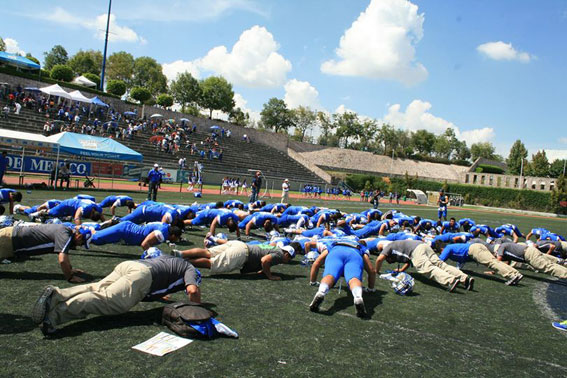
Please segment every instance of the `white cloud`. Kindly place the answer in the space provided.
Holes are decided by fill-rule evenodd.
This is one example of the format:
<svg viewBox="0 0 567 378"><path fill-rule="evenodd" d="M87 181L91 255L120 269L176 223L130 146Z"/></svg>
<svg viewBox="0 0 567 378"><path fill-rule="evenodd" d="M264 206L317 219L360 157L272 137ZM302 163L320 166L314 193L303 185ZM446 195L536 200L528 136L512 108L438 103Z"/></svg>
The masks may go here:
<svg viewBox="0 0 567 378"><path fill-rule="evenodd" d="M169 81L175 80L177 78L178 74L188 72L195 78L198 79L200 78L200 70L194 62L188 61L178 60L171 63L166 63L162 64L162 71Z"/></svg>
<svg viewBox="0 0 567 378"><path fill-rule="evenodd" d="M407 0L372 0L367 8L343 35L340 40L339 46L336 50L339 60L330 60L325 62L320 66L323 73L346 76L358 76L370 78L395 80L408 85L415 84L426 79L428 73L425 67L415 59L415 46L423 36L424 13L418 14L418 7L414 4Z"/></svg>
<svg viewBox="0 0 567 378"><path fill-rule="evenodd" d="M499 60L518 61L523 63L527 63L536 57L528 53L519 51L514 48L511 43L507 43L500 41L496 42L489 42L482 44L477 47L477 51L483 55L491 59L495 60Z"/></svg>
<svg viewBox="0 0 567 378"><path fill-rule="evenodd" d="M466 141L469 146L474 143L491 141L495 136L493 128L484 127L486 128L469 130L461 132L455 124L440 117L433 115L430 111L432 105L428 102L416 99L409 104L403 112L399 103L390 106L387 113L384 118L384 122L388 123L394 126L413 131L423 129L438 134L442 134L448 128L454 129L457 138Z"/></svg>
<svg viewBox="0 0 567 378"><path fill-rule="evenodd" d="M237 93L235 93L233 98L235 103L235 108L240 108L244 113L248 113L251 120L255 121L255 122L259 121L261 117L260 112L255 111L248 108L247 106L247 102L241 94Z"/></svg>
<svg viewBox="0 0 567 378"><path fill-rule="evenodd" d="M561 137L560 139L559 137L559 142L563 144L567 144L567 137Z"/></svg>
<svg viewBox="0 0 567 378"><path fill-rule="evenodd" d="M104 40L106 30L107 14L102 14L98 16L93 20L90 18L82 18L74 15L59 7L56 7L52 13L41 17L49 21L74 27L78 27L94 31L94 35L96 39ZM132 29L126 26L119 25L116 20L116 15L111 13L110 17L109 34L109 40L116 42L134 42L144 44L147 42L144 38L140 36Z"/></svg>
<svg viewBox="0 0 567 378"><path fill-rule="evenodd" d="M319 94L316 88L312 86L309 82L292 79L287 82L284 87L285 91L284 101L289 108L292 109L302 106L309 107L314 110L322 109L318 98Z"/></svg>
<svg viewBox="0 0 567 378"><path fill-rule="evenodd" d="M20 49L19 45L17 41L11 38L6 38L5 37L4 42L6 46L6 52L10 53L19 54L25 57L26 53L26 52Z"/></svg>
<svg viewBox="0 0 567 378"><path fill-rule="evenodd" d="M560 150L546 149L545 151L549 162L553 162L553 161L558 159L560 160L567 159L567 150Z"/></svg>
<svg viewBox="0 0 567 378"><path fill-rule="evenodd" d="M231 83L248 87L259 87L268 88L281 86L285 82L287 73L292 69L291 63L278 53L279 45L274 39L272 34L265 28L256 25L242 33L230 52L225 46L218 46L210 50L206 56L195 62L199 68L224 76Z"/></svg>

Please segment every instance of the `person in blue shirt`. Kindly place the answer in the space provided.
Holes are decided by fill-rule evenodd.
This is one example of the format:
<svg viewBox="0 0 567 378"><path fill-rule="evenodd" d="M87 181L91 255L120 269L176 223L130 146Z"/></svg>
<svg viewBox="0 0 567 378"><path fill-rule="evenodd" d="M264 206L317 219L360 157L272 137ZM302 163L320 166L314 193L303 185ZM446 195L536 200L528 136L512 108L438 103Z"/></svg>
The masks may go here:
<svg viewBox="0 0 567 378"><path fill-rule="evenodd" d="M304 206L288 206L281 215L292 215L305 214L311 217L314 213L313 210Z"/></svg>
<svg viewBox="0 0 567 378"><path fill-rule="evenodd" d="M284 227L288 227L292 225L296 228L300 228L304 226L309 227L310 223L310 217L306 214L300 214L296 215L281 215L278 219L278 226Z"/></svg>
<svg viewBox="0 0 567 378"><path fill-rule="evenodd" d="M446 233L437 236L431 240L431 248L437 251L441 250L443 244L465 243L469 240L473 238L473 233Z"/></svg>
<svg viewBox="0 0 567 378"><path fill-rule="evenodd" d="M3 182L3 178L7 168L8 161L7 156L7 152L5 151L3 151L0 157L0 184L1 186Z"/></svg>
<svg viewBox="0 0 567 378"><path fill-rule="evenodd" d="M460 227L455 218L450 218L450 219L447 223L447 221L442 222L440 232L441 234L446 233L454 233L459 231Z"/></svg>
<svg viewBox="0 0 567 378"><path fill-rule="evenodd" d="M139 206L131 213L121 218L121 221L130 221L134 223L139 224L146 222L161 222L171 224L176 224L180 218L180 213L173 206L167 205L142 205L144 206Z"/></svg>
<svg viewBox="0 0 567 378"><path fill-rule="evenodd" d="M103 208L110 207L111 213L114 217L116 208L124 206L128 207L129 213L131 213L133 209L137 207L132 198L132 197L124 195L112 195L108 196L101 201L99 205Z"/></svg>
<svg viewBox="0 0 567 378"><path fill-rule="evenodd" d="M483 235L487 237L498 238L499 236L490 226L484 225L480 224L482 225L476 225L472 227L469 231L476 237L477 237L482 234Z"/></svg>
<svg viewBox="0 0 567 378"><path fill-rule="evenodd" d="M368 221L367 216L364 215L360 213L354 213L346 215L345 219L349 226L358 225L363 225L368 223Z"/></svg>
<svg viewBox="0 0 567 378"><path fill-rule="evenodd" d="M22 198L22 196L21 192L19 192L13 189L0 189L0 204L5 203L9 203L9 214L13 214L14 212L14 203L17 202L21 202Z"/></svg>
<svg viewBox="0 0 567 378"><path fill-rule="evenodd" d="M445 195L444 190L440 190L439 195L440 193L439 198L437 202L439 207L438 208L438 219L441 220L447 220L447 208L449 201L449 199L447 195Z"/></svg>
<svg viewBox="0 0 567 378"><path fill-rule="evenodd" d="M517 226L512 224L505 224L496 228L494 231L501 236L507 235L512 237L514 243L517 243L520 237L524 237Z"/></svg>
<svg viewBox="0 0 567 378"><path fill-rule="evenodd" d="M358 243L346 242L336 242L334 245L327 247L313 263L310 274L310 281L311 285L316 286L318 273L321 266L324 262L325 267L322 279L317 292L309 306L311 312L318 312L323 301L330 288L343 276L348 284L352 294L357 316L363 318L367 316L366 310L362 296L362 281L363 269L368 273L368 284L369 290L373 291L375 283L376 273L370 261L368 250L362 245Z"/></svg>
<svg viewBox="0 0 567 378"><path fill-rule="evenodd" d="M147 176L148 182L148 200L156 201L157 197L158 188L163 178L162 174L159 169L159 165L154 163L154 168L149 171Z"/></svg>
<svg viewBox="0 0 567 378"><path fill-rule="evenodd" d="M463 218L458 221L459 227L461 227L465 232L469 232L472 227L476 225L476 222L473 220L469 218Z"/></svg>
<svg viewBox="0 0 567 378"><path fill-rule="evenodd" d="M14 206L14 211L15 213L29 216L34 213L41 210L48 210L58 205L61 201L56 199L51 199L39 205L32 206L32 207L19 204Z"/></svg>
<svg viewBox="0 0 567 378"><path fill-rule="evenodd" d="M506 285L517 285L523 277L518 271L509 265L495 258L493 254L481 243L461 243L459 244L450 244L445 247L439 257L440 260L445 262L448 259L455 261L460 270L467 261L472 260L488 267L506 279Z"/></svg>
<svg viewBox="0 0 567 378"><path fill-rule="evenodd" d="M564 236L555 233L549 232L548 232L541 235L540 240L560 241L561 241L565 242L566 240Z"/></svg>
<svg viewBox="0 0 567 378"><path fill-rule="evenodd" d="M181 228L160 222L155 222L149 223L143 226L128 222L121 222L115 225L102 230L96 231L91 238L90 243L96 245L115 244L121 241L128 245L141 246L144 251L151 247L168 240L174 243L178 241L181 236Z"/></svg>
<svg viewBox="0 0 567 378"><path fill-rule="evenodd" d="M278 221L277 217L270 213L264 212L256 212L248 216L238 224L238 227L245 230L245 235L249 236L251 230L256 228L263 227L266 232L269 232L275 229L279 232Z"/></svg>
<svg viewBox="0 0 567 378"><path fill-rule="evenodd" d="M42 217L46 216L54 218L59 218L71 216L76 225L80 225L83 218L89 218L94 221L105 221L104 217L102 213L102 208L94 202L89 200L72 199L68 199L62 201L56 206L48 210L42 210L30 215L32 217Z"/></svg>
<svg viewBox="0 0 567 378"><path fill-rule="evenodd" d="M367 238L374 235L384 236L386 231L390 231L391 229L396 223L393 219L388 219L382 221L374 220L370 222L363 227L357 230L353 231L353 234L362 239Z"/></svg>
<svg viewBox="0 0 567 378"><path fill-rule="evenodd" d="M240 237L240 231L238 227L239 220L238 216L228 209L223 208L219 209L210 209L197 212L196 217L184 222L187 225L203 226L210 225L209 232L214 236L216 232L216 227L227 227L230 232L236 232L237 237Z"/></svg>
<svg viewBox="0 0 567 378"><path fill-rule="evenodd" d="M369 209L361 212L361 214L367 217L367 221L369 222L373 220L381 220L382 214L383 214L380 210L376 209Z"/></svg>
<svg viewBox="0 0 567 378"><path fill-rule="evenodd" d="M543 234L546 234L550 232L550 231L544 228L534 228L530 230L530 232L526 235L525 239L527 240L525 241L530 240L531 236L536 236L536 239L539 240Z"/></svg>
<svg viewBox="0 0 567 378"><path fill-rule="evenodd" d="M421 219L417 225L414 229L414 233L416 233L421 232L426 233L432 229L436 223L436 222L430 219Z"/></svg>
<svg viewBox="0 0 567 378"><path fill-rule="evenodd" d="M228 200L224 202L223 206L228 209L235 208L242 210L244 209L244 203L242 202L243 201L231 199L233 200Z"/></svg>

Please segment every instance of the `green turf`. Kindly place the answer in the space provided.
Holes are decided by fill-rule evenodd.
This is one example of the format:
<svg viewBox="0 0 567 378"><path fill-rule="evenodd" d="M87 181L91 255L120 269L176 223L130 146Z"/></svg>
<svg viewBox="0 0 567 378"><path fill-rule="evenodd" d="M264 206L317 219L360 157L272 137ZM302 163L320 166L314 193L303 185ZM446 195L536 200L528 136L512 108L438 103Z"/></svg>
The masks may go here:
<svg viewBox="0 0 567 378"><path fill-rule="evenodd" d="M226 324L239 332L239 340L222 338L209 341L196 341L181 350L160 358L133 351L131 347L165 330L159 323L163 303L142 303L126 314L113 317L93 317L63 325L56 339L44 339L29 317L31 307L44 285L71 286L63 278L55 256L40 256L29 260L0 266L1 295L0 300L0 341L3 353L1 376L311 376L565 376L567 372L564 356L565 336L550 326L551 319L534 300L534 291L556 281L541 274L523 272L526 277L519 287L507 287L497 278L483 275L484 268L469 263L466 267L477 279L475 291L450 294L435 284L416 275L415 295L407 297L396 296L385 281L378 281L376 293L364 296L371 317L368 321L355 318L351 297L343 290L333 289L326 298L320 314L311 314L307 307L316 289L308 285L307 269L301 266L297 258L291 265L277 266L272 270L283 277L283 282L269 281L258 276L233 274L210 277L205 270L201 296ZM72 252L72 266L86 270L94 281L102 278L124 259L140 257L141 248L111 245ZM544 226L554 231L565 233L567 220L542 218L474 211L450 210L450 216L468 217L493 225L514 221L523 232L534 226ZM25 195L24 204L34 204L50 198L65 198L76 193L35 191ZM182 203L194 202L191 194L160 193L158 200ZM407 213L434 218L436 208L397 206ZM198 229L186 233L187 246L201 245L204 230ZM359 202L337 202L327 203L344 211L361 210L364 205ZM221 196L206 196L201 202L216 201ZM322 201L303 200L294 202L308 205ZM183 293L176 293L173 299L184 299ZM133 193L137 200L143 199L143 193Z"/></svg>

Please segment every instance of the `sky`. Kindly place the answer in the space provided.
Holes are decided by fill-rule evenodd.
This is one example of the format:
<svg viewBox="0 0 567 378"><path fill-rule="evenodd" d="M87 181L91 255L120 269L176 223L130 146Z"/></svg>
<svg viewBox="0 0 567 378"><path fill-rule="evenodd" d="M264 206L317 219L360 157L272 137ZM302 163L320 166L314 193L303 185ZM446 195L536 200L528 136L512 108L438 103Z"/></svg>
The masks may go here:
<svg viewBox="0 0 567 378"><path fill-rule="evenodd" d="M272 97L282 98L291 109L301 105L332 113L350 111L408 130L426 129L439 135L449 126L468 144L487 141L495 145L497 152L506 157L515 139L521 139L532 153L544 148L550 160L567 157L567 0L497 0L341 0L203 0L116 0L112 3L111 30L108 52L127 51L136 57L151 56L161 63L169 80L186 71L201 79L213 75L222 75L233 84L236 105L258 118L263 105ZM0 34L11 52L29 53L43 61L43 54L57 44L64 45L70 56L81 49L103 49L108 2L104 1L56 1L27 0L25 10L17 1L4 4Z"/></svg>

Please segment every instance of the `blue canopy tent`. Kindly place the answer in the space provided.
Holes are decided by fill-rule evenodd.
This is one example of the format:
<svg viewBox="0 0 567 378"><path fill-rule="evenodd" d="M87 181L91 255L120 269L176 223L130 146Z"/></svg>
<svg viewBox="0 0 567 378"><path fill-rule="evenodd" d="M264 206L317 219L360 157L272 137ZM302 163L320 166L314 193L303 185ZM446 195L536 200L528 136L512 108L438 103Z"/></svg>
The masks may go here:
<svg viewBox="0 0 567 378"><path fill-rule="evenodd" d="M35 70L40 70L40 65L29 59L16 54L0 51L0 62L21 68Z"/></svg>
<svg viewBox="0 0 567 378"><path fill-rule="evenodd" d="M97 95L96 97L92 98L91 101L92 104L105 107L109 107L109 105L105 103L100 99L99 99Z"/></svg>
<svg viewBox="0 0 567 378"><path fill-rule="evenodd" d="M58 133L47 138L51 141L58 144L60 152L87 157L110 160L132 161L143 162L143 155L131 149L112 139L68 132Z"/></svg>

